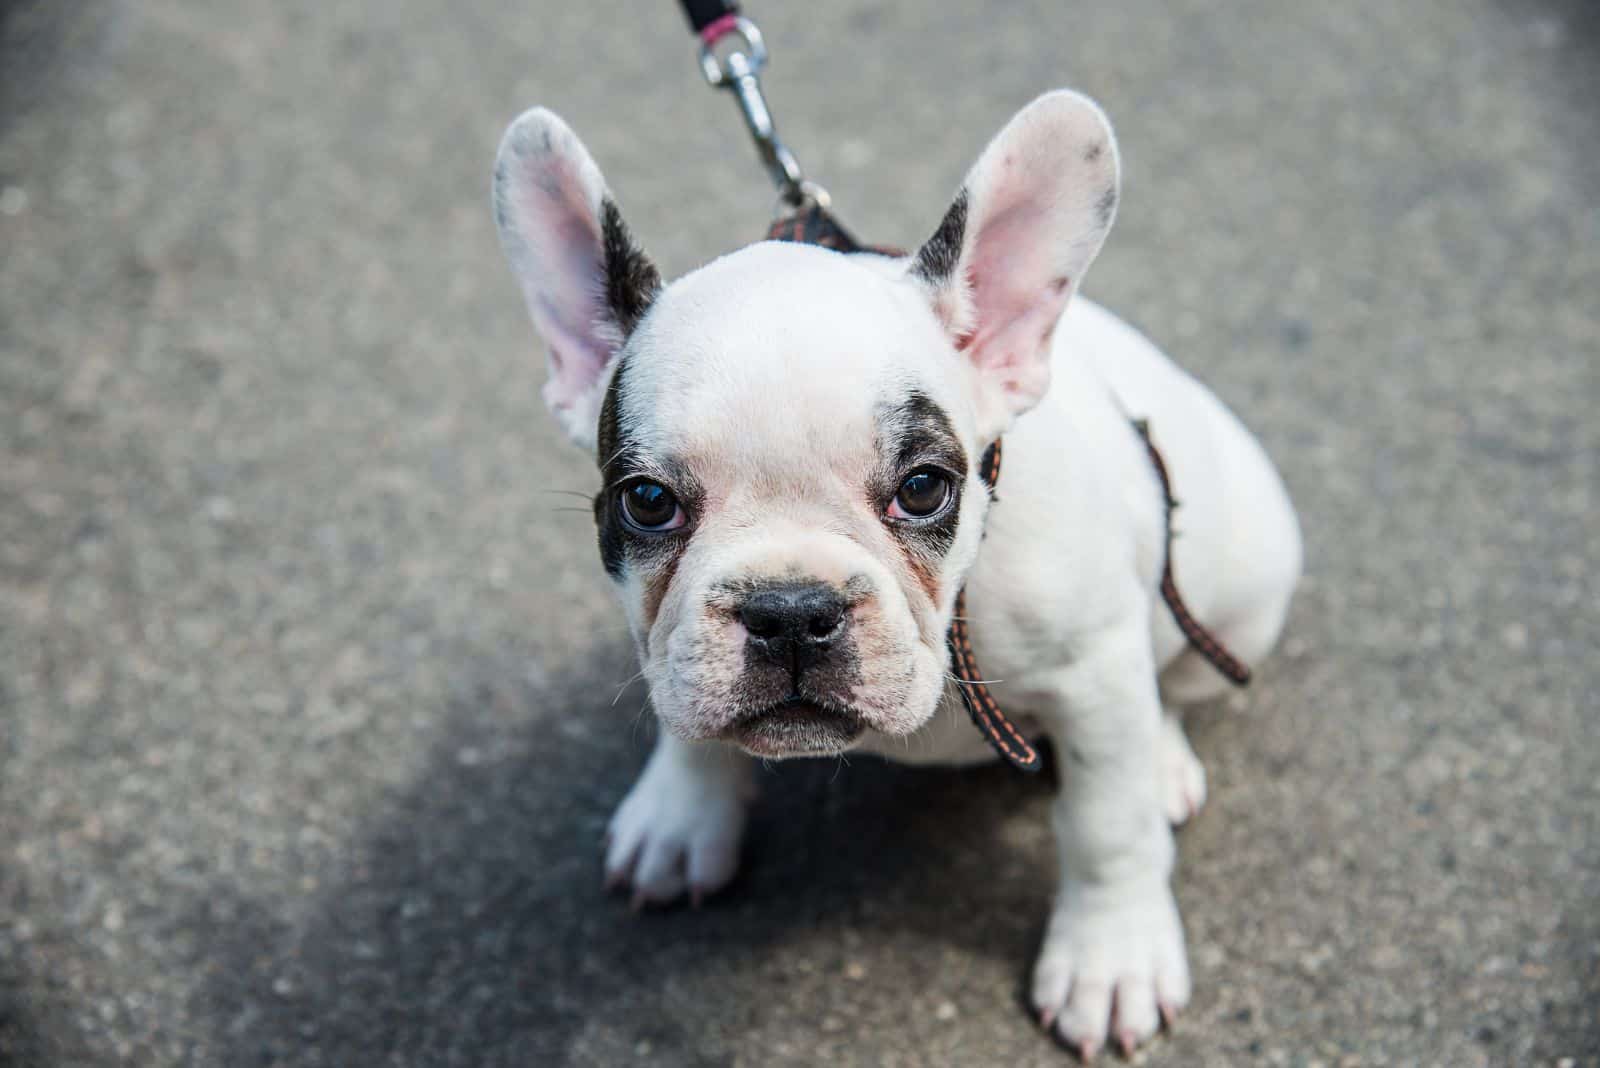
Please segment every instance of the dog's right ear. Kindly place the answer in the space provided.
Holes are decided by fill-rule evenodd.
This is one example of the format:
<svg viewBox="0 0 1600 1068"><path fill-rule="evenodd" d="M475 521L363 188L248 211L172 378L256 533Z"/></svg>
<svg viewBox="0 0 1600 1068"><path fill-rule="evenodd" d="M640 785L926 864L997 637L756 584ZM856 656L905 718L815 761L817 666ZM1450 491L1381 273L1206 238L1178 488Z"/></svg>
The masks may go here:
<svg viewBox="0 0 1600 1068"><path fill-rule="evenodd" d="M987 440L1004 432L1014 418L1036 405L1049 387L1051 342L1057 321L1105 239L1115 215L1119 182L1118 154L1110 126L1100 108L1080 93L1060 91L1044 94L1019 112L985 149L935 234L909 262L910 276L921 285L953 343L977 371L979 433Z"/></svg>
<svg viewBox="0 0 1600 1068"><path fill-rule="evenodd" d="M548 347L549 378L543 390L547 404L574 443L593 451L605 385L620 349L660 290L660 273L633 241L595 163L571 129L555 114L537 107L524 113L508 129L499 148L494 174L493 203L502 247L524 294L533 323Z"/></svg>

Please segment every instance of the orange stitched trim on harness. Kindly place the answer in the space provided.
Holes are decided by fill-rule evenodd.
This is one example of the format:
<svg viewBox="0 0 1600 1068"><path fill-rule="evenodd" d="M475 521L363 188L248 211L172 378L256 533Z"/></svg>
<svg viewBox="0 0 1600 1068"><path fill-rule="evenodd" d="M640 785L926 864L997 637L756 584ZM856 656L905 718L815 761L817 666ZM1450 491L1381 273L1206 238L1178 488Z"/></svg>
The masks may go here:
<svg viewBox="0 0 1600 1068"><path fill-rule="evenodd" d="M1172 553L1173 530L1172 514L1179 505L1172 493L1168 471L1163 458L1153 441L1147 420L1133 420L1133 427L1142 440L1161 487L1164 502L1166 531L1161 593L1180 630L1189 644L1230 681L1239 686L1249 685L1251 670L1235 657L1214 634L1194 617L1181 596L1173 570Z"/></svg>
<svg viewBox="0 0 1600 1068"><path fill-rule="evenodd" d="M975 725L995 749L1013 766L1026 771L1037 771L1043 765L1040 753L1004 714L982 678L972 648L965 613L965 594L963 589L958 595L948 639L962 699ZM992 495L999 476L1002 448L998 439L985 450L980 462L980 475Z"/></svg>
<svg viewBox="0 0 1600 1068"><path fill-rule="evenodd" d="M1003 713L980 676L972 650L964 614L964 590L957 598L949 639L963 700L975 725L1006 760L1018 768L1029 771L1038 770L1042 762L1038 751Z"/></svg>

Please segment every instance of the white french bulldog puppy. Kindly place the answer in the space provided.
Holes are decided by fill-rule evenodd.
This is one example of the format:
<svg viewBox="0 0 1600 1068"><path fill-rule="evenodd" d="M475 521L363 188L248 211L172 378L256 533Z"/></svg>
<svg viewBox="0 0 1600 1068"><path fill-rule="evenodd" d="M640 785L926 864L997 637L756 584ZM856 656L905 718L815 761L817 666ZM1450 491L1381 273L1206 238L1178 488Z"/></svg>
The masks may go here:
<svg viewBox="0 0 1600 1068"><path fill-rule="evenodd" d="M903 761L967 762L991 755L954 698L945 636L963 583L975 653L1003 708L1055 745L1063 775L1054 814L1061 873L1031 995L1044 1024L1088 1057L1112 1042L1130 1051L1190 998L1184 937L1169 880L1175 853L1171 825L1192 816L1204 799L1204 777L1173 712L1222 693L1228 683L1187 645L1158 596L1166 542L1163 491L1129 415L1148 419L1183 504L1173 563L1192 611L1248 663L1276 641L1301 569L1300 531L1282 482L1257 442L1215 396L1109 312L1075 295L1116 214L1120 161L1107 118L1087 97L1059 90L1026 106L984 151L931 239L907 259L769 241L740 249L666 286L627 230L596 165L570 129L550 111L531 109L510 127L498 152L493 195L502 243L549 355L547 402L571 439L596 456L604 483L594 502L602 562L619 589L662 731L652 757L611 823L605 863L609 881L632 886L636 904L711 894L733 877L753 786L753 760L865 750ZM1004 434L1004 470L993 501L977 471L985 447Z"/></svg>

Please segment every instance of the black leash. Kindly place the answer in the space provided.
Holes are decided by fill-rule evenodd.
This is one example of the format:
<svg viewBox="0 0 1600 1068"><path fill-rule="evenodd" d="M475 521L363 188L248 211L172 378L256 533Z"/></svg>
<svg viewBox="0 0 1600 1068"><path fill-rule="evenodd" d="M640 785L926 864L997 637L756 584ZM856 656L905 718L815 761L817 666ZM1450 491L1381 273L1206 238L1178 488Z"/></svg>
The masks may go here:
<svg viewBox="0 0 1600 1068"><path fill-rule="evenodd" d="M739 16L739 4L725 0L681 0L681 4L695 34L700 35L715 23L722 19Z"/></svg>
<svg viewBox="0 0 1600 1068"><path fill-rule="evenodd" d="M786 207L769 228L766 239L817 245L847 254L866 252L894 256L906 255L902 250L861 244L832 215L827 191L805 178L795 157L778 139L758 78L769 57L760 31L731 0L679 0L700 43L700 67L709 85L733 91L748 129ZM1023 771L1036 772L1042 765L1041 753L1003 713L979 670L970 642L963 589L958 595L947 640L959 691L974 725L1005 760ZM1164 459L1154 444L1146 420L1130 420L1145 448L1163 493L1166 532L1161 594L1188 643L1232 682L1243 687L1250 681L1250 671L1190 611L1178 591L1172 563L1172 512L1177 508ZM980 462L980 474L992 497L1000 473L1001 443L998 439L985 450ZM727 50L724 58L717 57L718 45L734 36L744 45Z"/></svg>

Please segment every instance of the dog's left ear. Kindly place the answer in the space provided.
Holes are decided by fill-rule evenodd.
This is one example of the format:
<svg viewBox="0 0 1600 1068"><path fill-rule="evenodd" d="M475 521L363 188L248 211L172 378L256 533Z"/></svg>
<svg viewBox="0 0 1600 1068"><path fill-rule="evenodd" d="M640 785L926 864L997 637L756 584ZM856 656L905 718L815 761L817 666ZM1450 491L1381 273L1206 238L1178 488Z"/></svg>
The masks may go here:
<svg viewBox="0 0 1600 1068"><path fill-rule="evenodd" d="M549 377L543 391L547 403L574 443L593 451L605 385L619 351L660 290L659 271L632 240L595 162L570 128L554 113L537 107L523 114L508 128L499 148L494 174L493 203L503 249L523 291L531 317L548 348Z"/></svg>
<svg viewBox="0 0 1600 1068"><path fill-rule="evenodd" d="M978 400L980 431L986 438L998 435L1042 398L1050 382L1049 353L1055 324L1105 239L1115 215L1119 183L1118 153L1110 125L1097 105L1077 92L1058 91L1042 95L1017 114L985 149L939 227L910 263L910 275L926 288L934 309L956 346L977 368L982 386Z"/></svg>

